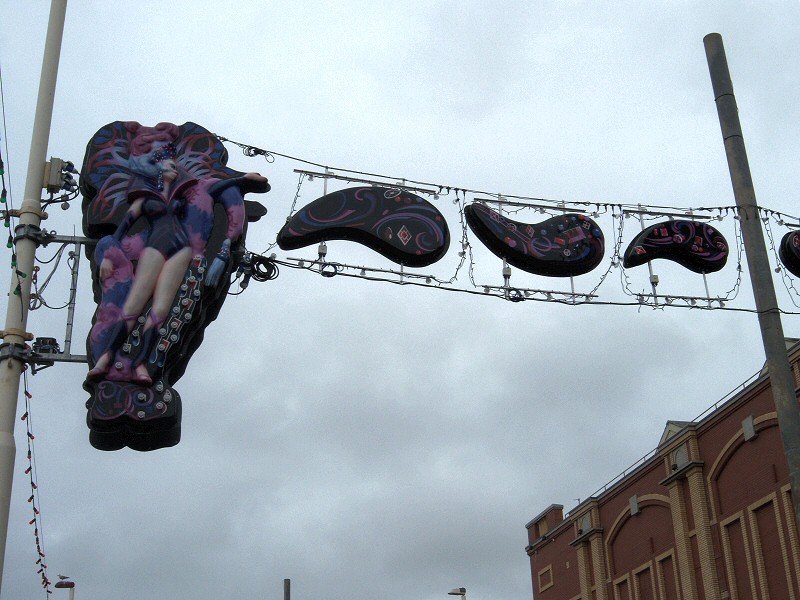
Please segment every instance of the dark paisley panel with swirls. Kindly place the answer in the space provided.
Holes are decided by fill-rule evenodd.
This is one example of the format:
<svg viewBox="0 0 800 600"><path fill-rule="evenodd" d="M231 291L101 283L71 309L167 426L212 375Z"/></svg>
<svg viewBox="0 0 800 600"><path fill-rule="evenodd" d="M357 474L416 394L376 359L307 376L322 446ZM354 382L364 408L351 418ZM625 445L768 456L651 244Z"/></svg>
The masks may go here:
<svg viewBox="0 0 800 600"><path fill-rule="evenodd" d="M800 231L791 231L782 237L779 247L779 258L787 270L795 276L800 277Z"/></svg>
<svg viewBox="0 0 800 600"><path fill-rule="evenodd" d="M536 224L530 224L511 220L482 204L474 203L465 207L465 214L468 225L478 238L496 255L504 259L510 264L530 273L553 277L566 277L584 274L595 268L603 258L604 248L604 237L601 230L593 220L581 214L565 214L556 216Z"/></svg>
<svg viewBox="0 0 800 600"><path fill-rule="evenodd" d="M177 392L159 380L153 387L140 386L129 382L103 381L95 387L92 400L88 403L87 424L90 429L90 439L93 446L101 450L117 450L126 446L139 451L144 451L176 445L180 440L181 400Z"/></svg>
<svg viewBox="0 0 800 600"><path fill-rule="evenodd" d="M623 256L623 266L627 268L641 265L658 258L671 260L694 272L701 273L711 273L721 270L726 264L729 248L724 236L717 230L706 223L684 220L673 220L658 223L645 229L630 243Z"/></svg>
<svg viewBox="0 0 800 600"><path fill-rule="evenodd" d="M330 193L311 202L292 216L278 233L277 244L284 250L296 249L327 240L347 240L360 243L376 251L394 262L412 267L423 267L438 261L446 252L449 246L450 235L445 219L435 206L422 198L409 192L394 188L374 187L353 187Z"/></svg>

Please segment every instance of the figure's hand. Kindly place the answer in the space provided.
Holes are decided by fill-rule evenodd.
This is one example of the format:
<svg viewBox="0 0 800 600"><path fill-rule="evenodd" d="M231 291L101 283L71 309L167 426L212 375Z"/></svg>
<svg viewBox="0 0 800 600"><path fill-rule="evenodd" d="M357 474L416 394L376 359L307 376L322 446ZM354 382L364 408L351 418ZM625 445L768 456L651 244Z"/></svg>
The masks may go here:
<svg viewBox="0 0 800 600"><path fill-rule="evenodd" d="M240 187L242 193L252 192L257 193L262 193L270 191L271 187L267 178L255 172L249 172L244 175Z"/></svg>
<svg viewBox="0 0 800 600"><path fill-rule="evenodd" d="M216 287L219 283L226 269L228 261L230 257L230 247L231 243L229 239L226 239L223 243L219 253L216 256L207 272L205 280L205 285L209 287Z"/></svg>
<svg viewBox="0 0 800 600"><path fill-rule="evenodd" d="M112 275L114 270L112 261L106 258L104 258L101 263L99 269L99 277L100 281L104 281Z"/></svg>

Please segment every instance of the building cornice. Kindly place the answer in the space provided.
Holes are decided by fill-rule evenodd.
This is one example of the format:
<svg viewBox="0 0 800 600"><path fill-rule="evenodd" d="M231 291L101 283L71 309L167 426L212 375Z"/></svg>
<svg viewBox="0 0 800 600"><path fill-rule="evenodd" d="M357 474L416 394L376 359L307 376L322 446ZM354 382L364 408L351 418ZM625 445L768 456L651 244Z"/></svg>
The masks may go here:
<svg viewBox="0 0 800 600"><path fill-rule="evenodd" d="M690 461L682 467L678 468L670 475L659 483L664 486L668 486L675 481L685 479L690 473L696 469L702 469L704 465L704 461Z"/></svg>
<svg viewBox="0 0 800 600"><path fill-rule="evenodd" d="M573 540L570 543L571 546L576 546L585 543L589 542L592 538L599 535L602 536L603 531L604 531L602 527L593 527L585 532L581 533Z"/></svg>

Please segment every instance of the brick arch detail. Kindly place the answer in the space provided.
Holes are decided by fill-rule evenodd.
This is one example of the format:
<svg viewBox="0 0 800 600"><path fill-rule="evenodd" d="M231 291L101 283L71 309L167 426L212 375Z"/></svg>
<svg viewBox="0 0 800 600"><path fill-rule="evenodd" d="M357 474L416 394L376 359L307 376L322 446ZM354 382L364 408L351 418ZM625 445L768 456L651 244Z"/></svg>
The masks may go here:
<svg viewBox="0 0 800 600"><path fill-rule="evenodd" d="M706 477L711 513L711 522L717 522L721 517L721 500L718 485L719 479L728 464L739 450L747 443L744 439L743 429L739 428L727 441L718 454L708 471ZM777 412L769 412L754 418L754 422L757 432L762 432L774 427L778 427Z"/></svg>
<svg viewBox="0 0 800 600"><path fill-rule="evenodd" d="M625 526L629 521L638 517L640 515L631 515L628 507L619 512L609 530L605 540L607 562L607 566L610 576L616 576L618 573L615 568L614 551L614 544L617 538ZM638 497L640 514L649 508L666 508L671 516L671 503L669 497L661 494L646 494ZM670 537L673 537L672 528L670 518L669 533Z"/></svg>

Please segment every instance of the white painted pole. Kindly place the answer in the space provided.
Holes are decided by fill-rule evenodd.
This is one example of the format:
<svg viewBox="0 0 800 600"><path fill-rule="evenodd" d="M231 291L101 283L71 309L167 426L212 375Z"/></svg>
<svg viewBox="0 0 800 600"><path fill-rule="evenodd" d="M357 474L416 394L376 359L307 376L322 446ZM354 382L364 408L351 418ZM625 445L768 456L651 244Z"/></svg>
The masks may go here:
<svg viewBox="0 0 800 600"><path fill-rule="evenodd" d="M26 332L31 280L37 243L32 239L18 238L15 244L17 260L17 267L11 269L11 279L4 336L5 351L0 367L0 589L2 589L2 578L5 554L16 448L14 438L14 430L23 361L15 354L29 337ZM65 17L67 0L52 0L47 31L27 172L25 190L15 234L24 234L37 230L41 222L41 199L47 150Z"/></svg>

